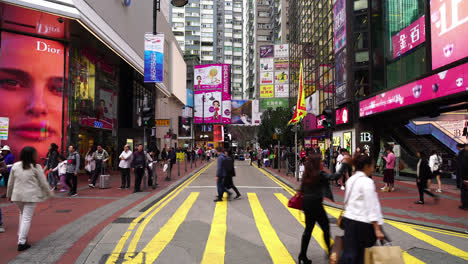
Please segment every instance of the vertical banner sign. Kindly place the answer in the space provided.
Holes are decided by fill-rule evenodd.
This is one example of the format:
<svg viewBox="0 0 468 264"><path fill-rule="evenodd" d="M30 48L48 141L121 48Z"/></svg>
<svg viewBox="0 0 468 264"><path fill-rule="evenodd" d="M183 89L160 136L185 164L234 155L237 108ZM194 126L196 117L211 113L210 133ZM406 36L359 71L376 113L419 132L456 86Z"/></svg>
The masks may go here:
<svg viewBox="0 0 468 264"><path fill-rule="evenodd" d="M9 122L9 118L7 117L0 117L0 140L8 140L8 136Z"/></svg>
<svg viewBox="0 0 468 264"><path fill-rule="evenodd" d="M151 33L145 33L145 41L144 48L145 46L144 61L144 83L158 83L163 82L164 68L163 70L164 60L164 34L160 34L154 35Z"/></svg>
<svg viewBox="0 0 468 264"><path fill-rule="evenodd" d="M252 100L252 125L260 125L261 121L261 117L259 107L259 100Z"/></svg>
<svg viewBox="0 0 468 264"><path fill-rule="evenodd" d="M222 123L225 124L231 124L231 103L230 82L230 66L227 64L223 64L222 67L223 70L222 75L223 90L222 93Z"/></svg>
<svg viewBox="0 0 468 264"><path fill-rule="evenodd" d="M345 46L346 42L346 0L337 0L334 6L334 30L335 50L335 54L339 51Z"/></svg>

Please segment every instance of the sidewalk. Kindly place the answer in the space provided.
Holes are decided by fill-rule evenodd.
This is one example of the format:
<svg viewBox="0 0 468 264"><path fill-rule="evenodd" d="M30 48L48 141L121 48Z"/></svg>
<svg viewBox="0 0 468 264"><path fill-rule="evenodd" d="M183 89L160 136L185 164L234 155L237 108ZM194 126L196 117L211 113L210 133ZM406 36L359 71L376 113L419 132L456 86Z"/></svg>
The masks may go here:
<svg viewBox="0 0 468 264"><path fill-rule="evenodd" d="M468 229L468 212L458 208L460 204L460 191L456 189L454 185L443 185L443 193L439 193L440 201L438 204L434 204L434 199L426 195L424 205L417 205L413 203L419 200L419 195L415 181L407 181L395 180L395 192L381 192L380 189L383 185L382 177L374 176L373 178L376 183L376 187L384 215L384 217L394 220L452 230L453 231L462 232ZM292 187L296 189L299 187L300 183L290 174L286 177L286 170L282 168L280 173L277 169L273 169L269 166L265 169L275 176L285 181ZM344 192L338 187L333 187L335 202L326 201L329 205L343 208ZM433 189L436 187L433 182Z"/></svg>
<svg viewBox="0 0 468 264"><path fill-rule="evenodd" d="M166 175L159 166L156 173L158 186L154 191L151 187L142 192L133 194L134 180L134 174L131 172L131 188L126 190L119 190L121 182L120 172L116 171L111 172L111 189L92 189L88 187L88 177L84 175L78 175L78 197L69 197L64 193L56 192L56 198L37 204L28 237L28 241L33 247L21 254L30 255L37 244L44 242L48 236L62 229L69 224L81 219L93 219L84 221L76 226L78 232L72 232L63 238L64 242L61 248L42 249L41 253L48 256L53 263L60 259L66 254L68 261L62 263L72 263L79 255L86 246L105 226L113 221L128 209L150 197L166 189L171 185L189 176L207 163L196 162L190 170L190 163L187 163L187 172L185 172L184 162L180 162L180 177L177 172L177 164L172 168L172 181L165 181ZM0 235L0 253L3 263L11 261L20 254L17 250L18 210L15 205L2 198L0 204L2 210L3 222L6 232ZM0 195L6 192L6 187L0 187ZM38 260L44 256L37 256ZM17 258L18 263L22 262Z"/></svg>

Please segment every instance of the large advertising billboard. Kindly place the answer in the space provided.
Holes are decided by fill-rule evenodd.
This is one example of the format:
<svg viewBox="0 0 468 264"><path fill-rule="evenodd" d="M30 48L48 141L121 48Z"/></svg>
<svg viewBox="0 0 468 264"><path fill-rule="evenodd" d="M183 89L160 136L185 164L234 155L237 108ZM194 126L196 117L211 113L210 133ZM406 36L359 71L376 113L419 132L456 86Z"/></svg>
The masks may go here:
<svg viewBox="0 0 468 264"><path fill-rule="evenodd" d="M274 98L270 99L264 99L260 100L260 108L262 109L266 109L270 108L274 109L279 108L287 108L288 106L288 98Z"/></svg>
<svg viewBox="0 0 468 264"><path fill-rule="evenodd" d="M334 37L335 49L335 53L339 52L345 45L346 43L346 0L337 0L334 6Z"/></svg>
<svg viewBox="0 0 468 264"><path fill-rule="evenodd" d="M212 90L217 89L221 90L223 87L223 69L222 64L209 64L207 65L198 65L194 66L195 86L195 90L205 90L207 89Z"/></svg>
<svg viewBox="0 0 468 264"><path fill-rule="evenodd" d="M200 90L195 92L194 100L195 102L195 109L194 118L195 123L221 123L222 114L221 109L222 96L222 92L217 90Z"/></svg>
<svg viewBox="0 0 468 264"><path fill-rule="evenodd" d="M277 44L275 45L274 56L277 57L289 57L289 44Z"/></svg>
<svg viewBox="0 0 468 264"><path fill-rule="evenodd" d="M454 94L468 91L468 63L438 73L425 78L382 93L378 95L362 101L360 103L360 117L368 116L373 114L390 110L446 96Z"/></svg>
<svg viewBox="0 0 468 264"><path fill-rule="evenodd" d="M270 85L274 84L274 72L272 71L268 72L261 72L260 75L260 84L263 85Z"/></svg>
<svg viewBox="0 0 468 264"><path fill-rule="evenodd" d="M50 143L55 143L60 146L62 133L62 110L64 70L64 47L62 43L55 41L6 32L1 32L0 69L0 96L1 100L0 117L9 117L9 129L8 140L2 141L2 145L8 145L12 148L12 152L18 160L22 148L26 146L34 146L38 151L39 157L45 157Z"/></svg>
<svg viewBox="0 0 468 264"><path fill-rule="evenodd" d="M272 58L274 55L274 45L263 45L265 46L260 46L260 58Z"/></svg>
<svg viewBox="0 0 468 264"><path fill-rule="evenodd" d="M278 71L288 70L289 66L289 60L286 56L286 58L280 57L282 58L274 58L274 69Z"/></svg>
<svg viewBox="0 0 468 264"><path fill-rule="evenodd" d="M274 58L264 58L260 59L260 70L261 72L268 71L273 71L274 67Z"/></svg>
<svg viewBox="0 0 468 264"><path fill-rule="evenodd" d="M432 57L432 68L436 69L443 66L468 56L468 46L466 43L466 37L468 34L468 0L430 0L431 25Z"/></svg>
<svg viewBox="0 0 468 264"><path fill-rule="evenodd" d="M275 83L278 84L285 84L289 83L289 78L288 71L275 71Z"/></svg>
<svg viewBox="0 0 468 264"><path fill-rule="evenodd" d="M163 82L164 70L164 34L160 34L154 35L151 33L146 33L144 37L144 46L145 50L144 53L144 82L149 83L158 83Z"/></svg>
<svg viewBox="0 0 468 264"><path fill-rule="evenodd" d="M276 84L275 87L275 97L278 98L289 97L289 84Z"/></svg>
<svg viewBox="0 0 468 264"><path fill-rule="evenodd" d="M242 125L251 125L252 123L252 101L248 100L233 100L232 103L232 119L231 123L233 124Z"/></svg>
<svg viewBox="0 0 468 264"><path fill-rule="evenodd" d="M273 98L274 96L274 85L261 85L260 88L260 98Z"/></svg>
<svg viewBox="0 0 468 264"><path fill-rule="evenodd" d="M425 17L424 15L418 19L408 26L392 37L393 59L401 56L407 52L425 42L426 37L425 30Z"/></svg>

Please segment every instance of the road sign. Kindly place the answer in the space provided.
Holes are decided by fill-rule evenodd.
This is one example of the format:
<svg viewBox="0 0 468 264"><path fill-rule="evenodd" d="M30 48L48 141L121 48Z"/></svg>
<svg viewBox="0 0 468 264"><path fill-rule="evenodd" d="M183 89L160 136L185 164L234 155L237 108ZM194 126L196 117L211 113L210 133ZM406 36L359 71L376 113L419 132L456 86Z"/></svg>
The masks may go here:
<svg viewBox="0 0 468 264"><path fill-rule="evenodd" d="M155 126L170 126L171 122L171 120L169 119L157 119L155 120L156 122Z"/></svg>

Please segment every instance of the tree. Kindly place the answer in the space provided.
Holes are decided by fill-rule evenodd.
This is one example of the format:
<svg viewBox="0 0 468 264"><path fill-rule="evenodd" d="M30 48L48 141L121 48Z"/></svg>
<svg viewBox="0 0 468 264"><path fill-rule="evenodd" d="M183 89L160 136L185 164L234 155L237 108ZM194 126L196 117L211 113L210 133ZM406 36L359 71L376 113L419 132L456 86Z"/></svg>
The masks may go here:
<svg viewBox="0 0 468 264"><path fill-rule="evenodd" d="M288 126L288 123L292 117L293 113L291 109L279 108L273 109L269 108L271 109L266 110L262 115L261 123L257 131L258 142L262 148L267 148L278 143L277 141L272 138L276 131L278 135L282 145L287 146L294 146L294 133L291 129L295 126Z"/></svg>

